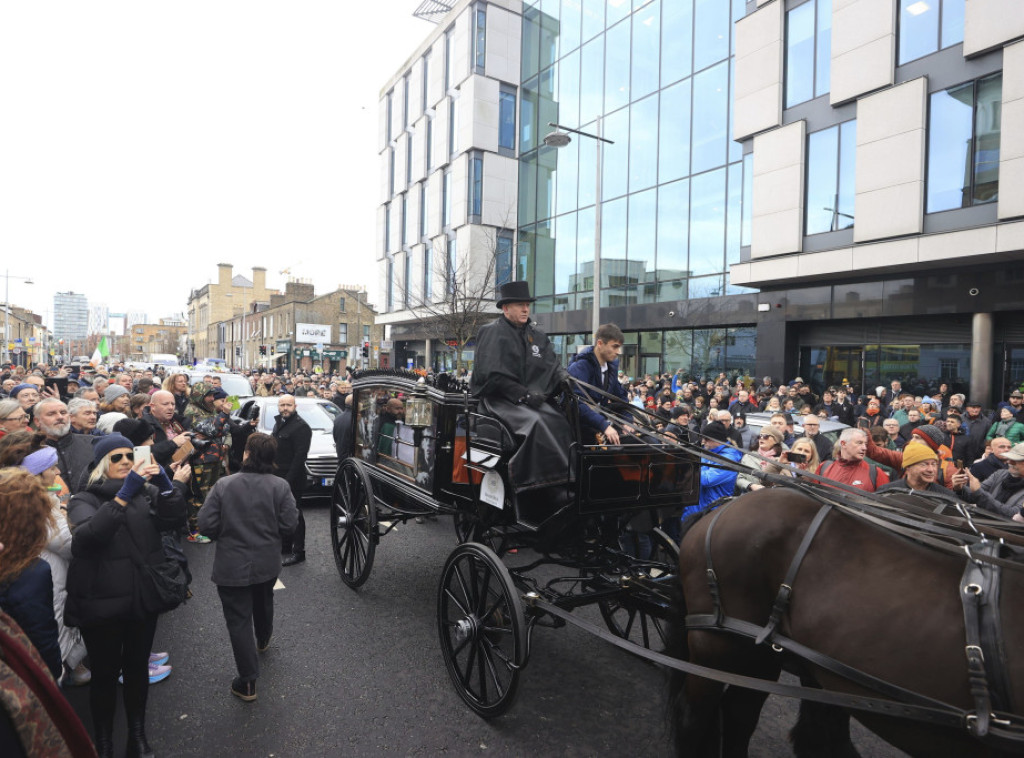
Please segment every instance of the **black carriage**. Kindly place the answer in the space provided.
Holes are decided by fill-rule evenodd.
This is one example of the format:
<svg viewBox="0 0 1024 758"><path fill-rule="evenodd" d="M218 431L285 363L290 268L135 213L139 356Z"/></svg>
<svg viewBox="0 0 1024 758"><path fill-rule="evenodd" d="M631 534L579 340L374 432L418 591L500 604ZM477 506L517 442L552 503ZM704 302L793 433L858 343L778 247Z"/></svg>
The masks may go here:
<svg viewBox="0 0 1024 758"><path fill-rule="evenodd" d="M438 625L441 647L452 681L465 703L485 718L503 713L512 704L521 671L528 661L530 633L537 624L561 625L560 621L533 604L539 600L568 612L582 606L597 606L610 632L646 647L661 646L678 555L676 543L655 525L660 518L677 518L681 507L697 502L699 494L699 458L675 444L653 437L637 444L614 447L573 443L574 482L566 481L566 505L551 513L543 501L525 496L517 500L508 482L508 460L515 449L514 433L499 419L484 414L462 384L444 374L430 381L406 372L365 372L353 381L354 430L349 450L341 451L331 513L332 546L342 580L357 588L369 577L379 539L397 525L417 516L452 515L459 544L444 564L438 592ZM575 420L575 396L569 393L563 410Z"/></svg>

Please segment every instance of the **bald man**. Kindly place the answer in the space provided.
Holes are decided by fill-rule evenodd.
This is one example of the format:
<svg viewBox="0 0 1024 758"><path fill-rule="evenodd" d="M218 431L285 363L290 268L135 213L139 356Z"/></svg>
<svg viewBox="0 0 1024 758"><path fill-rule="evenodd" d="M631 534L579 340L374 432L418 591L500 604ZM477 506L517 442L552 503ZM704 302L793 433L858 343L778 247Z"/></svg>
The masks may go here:
<svg viewBox="0 0 1024 758"><path fill-rule="evenodd" d="M291 566L305 561L305 526L301 499L307 483L306 464L312 437L311 427L298 415L295 396L286 393L278 398L278 412L272 434L278 442L276 461L276 474L287 480L299 511L298 522L289 544L283 544L282 549L287 555L282 562L282 566Z"/></svg>
<svg viewBox="0 0 1024 758"><path fill-rule="evenodd" d="M150 426L153 432L154 443L151 448L152 457L162 466L169 466L177 450L189 442L189 437L180 423L174 419L176 407L175 398L172 392L161 390L154 393L150 398L150 404L143 412L141 419Z"/></svg>

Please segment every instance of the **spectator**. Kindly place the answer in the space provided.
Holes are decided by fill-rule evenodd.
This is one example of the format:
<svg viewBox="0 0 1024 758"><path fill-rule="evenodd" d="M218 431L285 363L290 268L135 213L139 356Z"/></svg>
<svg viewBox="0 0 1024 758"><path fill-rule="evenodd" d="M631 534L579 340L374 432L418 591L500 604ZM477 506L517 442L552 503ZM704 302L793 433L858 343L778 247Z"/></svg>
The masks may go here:
<svg viewBox="0 0 1024 758"><path fill-rule="evenodd" d="M286 541L282 551L288 553L281 565L290 566L305 561L305 524L301 506L301 500L307 481L305 463L308 455L312 434L310 427L297 412L295 398L290 395L282 395L278 402L279 413L276 417L272 433L278 444L276 458L276 474L288 482L298 510L298 522L291 539Z"/></svg>
<svg viewBox="0 0 1024 758"><path fill-rule="evenodd" d="M891 417L896 420L899 427L909 422L908 412L914 408L914 396L909 393L904 392L899 395Z"/></svg>
<svg viewBox="0 0 1024 758"><path fill-rule="evenodd" d="M72 529L72 557L65 622L81 628L92 668L90 701L97 751L100 756L112 756L116 688L120 672L124 683L123 695L128 724L128 756L144 756L152 753L144 729L149 676L149 657L157 622L157 606L139 563L154 565L165 562L160 530L178 529L185 519L184 485L191 473L187 464L178 468L173 483L156 463L133 462L133 443L119 434L111 434L97 441L94 452L95 466L89 478L87 489L75 495L68 506L68 519Z"/></svg>
<svg viewBox="0 0 1024 758"><path fill-rule="evenodd" d="M1006 401L1001 401L997 406L996 411L997 417L1002 408L1009 408L1014 417L1018 418L1024 404L1024 394L1018 389L1014 389L1009 395Z"/></svg>
<svg viewBox="0 0 1024 758"><path fill-rule="evenodd" d="M822 394L822 402L814 407L814 413L819 414L823 411L825 412L825 417L832 420L837 420L840 412L840 405L834 400L834 396L831 390L827 389Z"/></svg>
<svg viewBox="0 0 1024 758"><path fill-rule="evenodd" d="M354 414L352 410L352 396L350 392L345 398L341 413L337 416L333 424L333 436L339 463L349 456L353 448L354 430Z"/></svg>
<svg viewBox="0 0 1024 758"><path fill-rule="evenodd" d="M130 408L130 399L129 392L121 384L112 384L107 387L103 394L103 401L100 406L100 415L112 412L121 413L127 415Z"/></svg>
<svg viewBox="0 0 1024 758"><path fill-rule="evenodd" d="M1007 468L995 472L982 483L976 477L971 478L970 487L975 495L975 503L981 508L1019 522L1024 522L1024 456L1024 443L1019 443L1001 455L1007 462Z"/></svg>
<svg viewBox="0 0 1024 758"><path fill-rule="evenodd" d="M886 434L886 439L883 447L892 450L902 450L906 442L900 435L900 423L894 418L888 418L883 421L882 427Z"/></svg>
<svg viewBox="0 0 1024 758"><path fill-rule="evenodd" d="M946 444L946 436L943 431L933 425L923 425L913 430L911 437L903 451L888 450L878 447L869 438L868 445L868 456L877 461L896 470L902 470L902 460L911 445L921 443L926 444L936 455L940 461L937 477L938 483L945 486L949 489L953 488L953 478L957 472L953 463L952 452Z"/></svg>
<svg viewBox="0 0 1024 758"><path fill-rule="evenodd" d="M40 396L35 384L26 383L22 383L14 386L11 391L10 398L18 401L22 408L27 412L40 401Z"/></svg>
<svg viewBox="0 0 1024 758"><path fill-rule="evenodd" d="M150 395L142 393L130 395L129 404L129 408L127 415L132 419L140 419L145 410L150 403Z"/></svg>
<svg viewBox="0 0 1024 758"><path fill-rule="evenodd" d="M909 422L900 427L900 435L905 440L909 441L915 429L926 424L920 412L917 408L912 408L908 413Z"/></svg>
<svg viewBox="0 0 1024 758"><path fill-rule="evenodd" d="M1003 405L997 410L998 420L992 424L986 436L986 440L991 440L997 437L1006 437L1014 444L1024 442L1024 423L1019 422L1010 407Z"/></svg>
<svg viewBox="0 0 1024 758"><path fill-rule="evenodd" d="M179 373L168 375L163 384L163 390L170 392L174 396L175 404L175 419L183 428L187 429L187 421L185 416L185 412L188 406L190 393L187 374Z"/></svg>
<svg viewBox="0 0 1024 758"><path fill-rule="evenodd" d="M875 426L881 426L885 417L881 412L881 401L877 398L873 397L868 399L864 413L857 418L857 427L864 429L869 429Z"/></svg>
<svg viewBox="0 0 1024 758"><path fill-rule="evenodd" d="M801 438L809 439L814 445L818 453L819 460L826 460L831 456L832 448L832 443L820 433L820 419L817 415L809 414L804 416L802 421L803 429L803 433Z"/></svg>
<svg viewBox="0 0 1024 758"><path fill-rule="evenodd" d="M98 436L97 425L99 414L98 407L95 402L83 398L75 397L67 404L71 427L71 433L92 436Z"/></svg>
<svg viewBox="0 0 1024 758"><path fill-rule="evenodd" d="M950 448L953 461L963 461L968 460L968 436L962 432L960 416L951 412L942 423L946 434L945 445Z"/></svg>
<svg viewBox="0 0 1024 758"><path fill-rule="evenodd" d="M749 393L745 389L741 389L737 394L737 400L730 405L729 410L733 417L742 414L753 413L758 411L757 405L750 401Z"/></svg>
<svg viewBox="0 0 1024 758"><path fill-rule="evenodd" d="M781 457L782 461L789 464L793 468L803 471L816 472L821 462L817 447L813 441L805 437L797 439L788 453L784 453Z"/></svg>
<svg viewBox="0 0 1024 758"><path fill-rule="evenodd" d="M845 388L840 388L836 393L836 403L838 407L837 419L839 422L851 427L855 424L856 415L854 406L850 400L849 394Z"/></svg>
<svg viewBox="0 0 1024 758"><path fill-rule="evenodd" d="M189 489L188 510L189 542L206 545L210 540L199 531L197 525L198 515L207 494L224 472L224 441L229 429L229 416L226 391L221 388L209 386L201 380L191 387L190 403L186 411L188 426L192 433L191 442L196 449L192 459L193 470Z"/></svg>
<svg viewBox="0 0 1024 758"><path fill-rule="evenodd" d="M129 417L125 413L111 411L106 413L101 414L97 422L97 431L99 436L110 434L117 423Z"/></svg>
<svg viewBox="0 0 1024 758"><path fill-rule="evenodd" d="M748 450L756 438L754 433L754 429L747 425L746 417L743 413L735 417L733 422L734 430L740 437L740 443L738 446L743 450Z"/></svg>
<svg viewBox="0 0 1024 758"><path fill-rule="evenodd" d="M273 474L277 449L277 440L266 434L254 433L247 440L240 472L218 481L210 492L200 514L199 529L217 542L211 579L217 586L238 673L231 685L231 693L247 702L256 699L256 683L259 673L257 651L264 652L269 645L273 630L273 589L281 568L281 539L295 529L298 516L294 498L287 482Z"/></svg>
<svg viewBox="0 0 1024 758"><path fill-rule="evenodd" d="M783 434L776 428L770 425L762 428L757 438L758 444L756 451L746 454L741 460L741 465L756 472L773 473L779 473L783 448ZM757 476L746 474L739 474L735 486L736 493L761 489L765 486ZM780 463L772 463L773 459Z"/></svg>
<svg viewBox="0 0 1024 758"><path fill-rule="evenodd" d="M159 390L150 397L150 405L142 414L141 420L150 426L153 438L152 455L161 466L170 467L174 454L190 440L183 427L176 419L176 405L174 393L164 390Z"/></svg>
<svg viewBox="0 0 1024 758"><path fill-rule="evenodd" d="M988 452L981 460L975 462L970 468L971 474L982 483L994 474L1007 468L1007 464L1004 458L1005 454L1010 451L1013 445L1009 440L1003 437L996 437L989 443Z"/></svg>
<svg viewBox="0 0 1024 758"><path fill-rule="evenodd" d="M848 428L841 433L839 441L839 458L824 462L818 467L817 475L872 493L889 482L889 477L881 468L864 459L868 452L868 438L864 429Z"/></svg>
<svg viewBox="0 0 1024 758"><path fill-rule="evenodd" d="M738 472L719 467L705 464L701 468L701 483L699 501L697 505L684 508L681 518L683 519L712 507L721 498L730 496L734 493ZM706 450L734 462L740 462L743 452L727 444L728 432L721 423L713 422L707 425L702 432L704 436L703 445Z"/></svg>
<svg viewBox="0 0 1024 758"><path fill-rule="evenodd" d="M79 491L85 484L85 478L93 458L93 437L70 434L71 424L66 405L62 401L50 398L42 401L35 408L35 426L39 432L46 435L47 444L55 448L57 452L61 477L73 494Z"/></svg>
<svg viewBox="0 0 1024 758"><path fill-rule="evenodd" d="M0 471L0 541L5 547L0 568L0 608L17 622L41 655L54 679L59 679L63 669L57 623L54 615L52 574L49 564L39 556L49 541L50 530L54 528L51 503L38 477L23 469L5 468Z"/></svg>
<svg viewBox="0 0 1024 758"><path fill-rule="evenodd" d="M924 492L948 498L954 497L949 488L937 483L940 467L939 456L928 446L916 442L907 446L903 452L903 477L879 488L880 492L893 491L912 493ZM973 500L969 490L964 491L969 483L969 474L965 471L958 471L952 479L953 489L960 491L967 500Z"/></svg>
<svg viewBox="0 0 1024 758"><path fill-rule="evenodd" d="M795 440L795 435L790 431L792 427L792 417L784 413L774 413L770 419L770 424L782 434L782 440L783 450L788 450L791 445Z"/></svg>
<svg viewBox="0 0 1024 758"><path fill-rule="evenodd" d="M8 398L0 401L0 438L7 434L25 430L30 419L30 415L25 411L17 400Z"/></svg>
<svg viewBox="0 0 1024 758"><path fill-rule="evenodd" d="M84 386L74 393L73 399L84 399L95 403L98 412L99 400L99 396L95 389L89 386Z"/></svg>
<svg viewBox="0 0 1024 758"><path fill-rule="evenodd" d="M732 427L733 418L727 409L718 410L715 419L727 429L729 443L741 449L742 441L742 436L735 430Z"/></svg>

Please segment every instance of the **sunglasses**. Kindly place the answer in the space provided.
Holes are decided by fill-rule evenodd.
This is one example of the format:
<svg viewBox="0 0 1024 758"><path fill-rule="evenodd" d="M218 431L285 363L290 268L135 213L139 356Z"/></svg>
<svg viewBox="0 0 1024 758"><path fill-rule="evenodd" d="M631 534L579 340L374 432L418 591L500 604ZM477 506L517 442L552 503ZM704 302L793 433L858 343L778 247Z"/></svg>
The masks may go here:
<svg viewBox="0 0 1024 758"><path fill-rule="evenodd" d="M758 435L758 439L774 439L774 435L764 434L760 434L762 435Z"/></svg>
<svg viewBox="0 0 1024 758"><path fill-rule="evenodd" d="M116 453L111 455L110 460L111 463L119 463L122 459L126 457L130 461L134 461L134 452L129 452L127 453Z"/></svg>

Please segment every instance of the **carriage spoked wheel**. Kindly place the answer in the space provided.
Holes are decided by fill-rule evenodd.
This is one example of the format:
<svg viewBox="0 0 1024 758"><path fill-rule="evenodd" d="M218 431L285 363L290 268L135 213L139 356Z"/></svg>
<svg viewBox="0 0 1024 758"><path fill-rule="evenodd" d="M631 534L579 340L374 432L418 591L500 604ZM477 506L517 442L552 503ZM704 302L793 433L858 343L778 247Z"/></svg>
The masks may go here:
<svg viewBox="0 0 1024 758"><path fill-rule="evenodd" d="M661 650L665 648L668 640L668 623L660 612L660 604L656 601L636 595L625 595L620 599L612 599L599 601L598 605L603 619L610 632L623 639L629 639L649 649ZM673 571L677 571L679 556L678 545L660 529L655 529L651 532L652 548L652 560L663 564ZM652 578L659 579L652 570Z"/></svg>
<svg viewBox="0 0 1024 758"><path fill-rule="evenodd" d="M526 623L518 592L507 569L494 552L484 545L470 542L457 546L445 563L438 590L438 629L442 653L453 684L460 696L473 711L485 718L497 717L507 711L515 698L521 671L526 659Z"/></svg>
<svg viewBox="0 0 1024 758"><path fill-rule="evenodd" d="M500 557L506 554L508 547L508 540L507 536L488 526L481 518L478 512L465 510L458 510L454 517L454 526L457 540L460 545L472 541L486 545Z"/></svg>
<svg viewBox="0 0 1024 758"><path fill-rule="evenodd" d="M332 551L340 577L349 587L358 588L366 581L372 568L377 538L377 515L371 480L364 464L357 459L348 458L342 464L336 476L330 512Z"/></svg>

